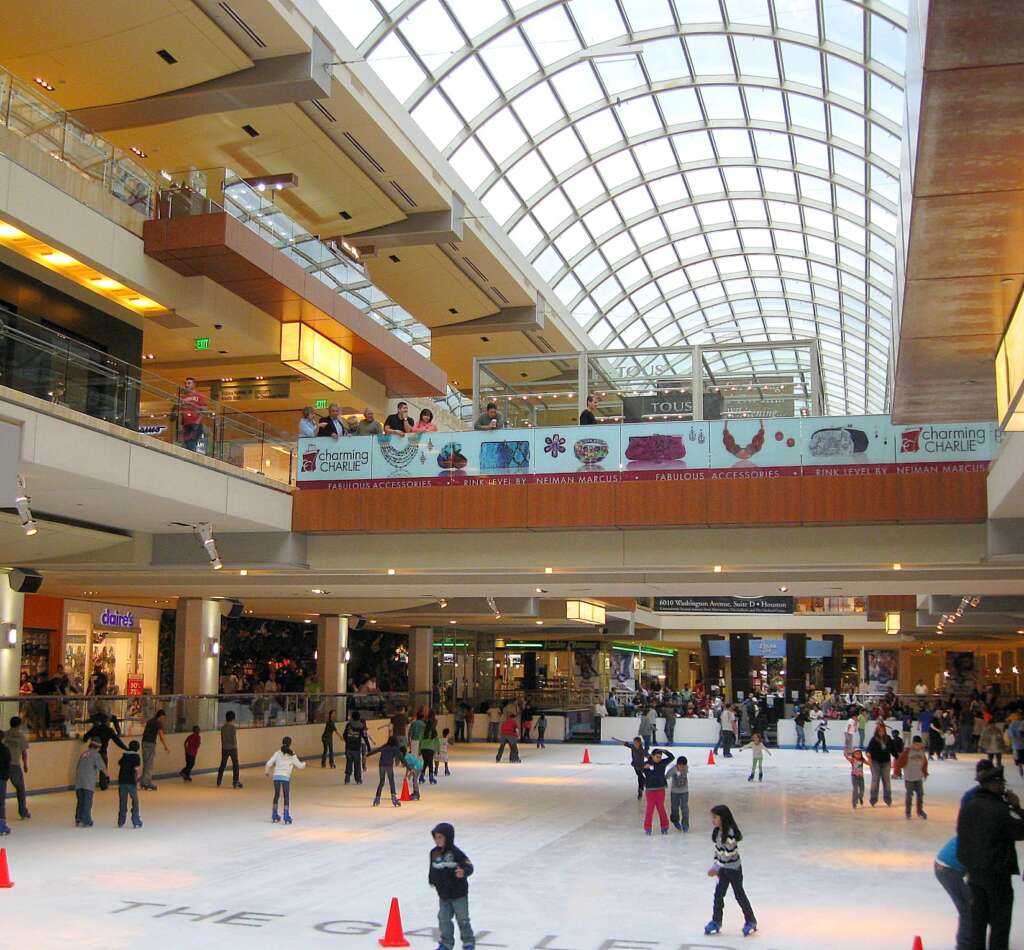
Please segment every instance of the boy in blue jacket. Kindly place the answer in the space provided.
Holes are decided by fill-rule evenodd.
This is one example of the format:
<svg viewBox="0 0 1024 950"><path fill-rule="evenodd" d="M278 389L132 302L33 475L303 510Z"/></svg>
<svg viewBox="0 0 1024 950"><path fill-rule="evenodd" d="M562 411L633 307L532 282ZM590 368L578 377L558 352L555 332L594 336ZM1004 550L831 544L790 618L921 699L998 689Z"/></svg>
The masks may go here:
<svg viewBox="0 0 1024 950"><path fill-rule="evenodd" d="M439 912L440 942L437 950L453 950L455 943L453 916L458 923L463 950L475 950L475 938L469 918L468 901L468 878L474 871L472 863L464 853L454 845L454 826L448 823L440 823L431 830L435 845L430 854L429 884L436 889L439 899Z"/></svg>

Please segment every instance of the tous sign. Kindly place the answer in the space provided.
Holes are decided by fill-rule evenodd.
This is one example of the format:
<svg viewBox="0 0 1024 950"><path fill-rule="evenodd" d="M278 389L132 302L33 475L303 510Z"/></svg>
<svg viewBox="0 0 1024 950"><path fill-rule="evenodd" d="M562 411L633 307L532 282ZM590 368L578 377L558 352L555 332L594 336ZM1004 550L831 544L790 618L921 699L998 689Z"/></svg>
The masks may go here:
<svg viewBox="0 0 1024 950"><path fill-rule="evenodd" d="M133 613L129 611L122 612L118 610L107 608L102 613L100 619L100 623L103 627L112 628L120 628L129 629L135 627L135 617Z"/></svg>

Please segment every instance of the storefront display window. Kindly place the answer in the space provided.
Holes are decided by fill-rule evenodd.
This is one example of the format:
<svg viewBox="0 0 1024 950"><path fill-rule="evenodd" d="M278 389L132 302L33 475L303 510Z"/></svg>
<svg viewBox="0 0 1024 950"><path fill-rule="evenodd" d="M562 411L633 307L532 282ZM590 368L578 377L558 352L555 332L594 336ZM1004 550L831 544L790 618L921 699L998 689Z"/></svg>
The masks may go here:
<svg viewBox="0 0 1024 950"><path fill-rule="evenodd" d="M129 677L142 677L143 688L155 693L157 684L157 667L159 611L130 607L81 603L71 603L66 606L62 658L65 670L77 689L84 692L105 682L106 694L127 694ZM103 674L102 678L92 680L93 674Z"/></svg>

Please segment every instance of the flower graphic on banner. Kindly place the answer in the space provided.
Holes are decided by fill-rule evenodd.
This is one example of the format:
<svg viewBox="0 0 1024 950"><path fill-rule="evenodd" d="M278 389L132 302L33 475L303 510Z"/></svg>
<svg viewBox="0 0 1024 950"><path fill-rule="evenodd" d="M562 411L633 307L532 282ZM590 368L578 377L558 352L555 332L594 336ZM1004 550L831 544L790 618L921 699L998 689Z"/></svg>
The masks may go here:
<svg viewBox="0 0 1024 950"><path fill-rule="evenodd" d="M550 454L553 459L557 459L560 454L566 452L566 439L560 435L556 434L545 438L544 452Z"/></svg>

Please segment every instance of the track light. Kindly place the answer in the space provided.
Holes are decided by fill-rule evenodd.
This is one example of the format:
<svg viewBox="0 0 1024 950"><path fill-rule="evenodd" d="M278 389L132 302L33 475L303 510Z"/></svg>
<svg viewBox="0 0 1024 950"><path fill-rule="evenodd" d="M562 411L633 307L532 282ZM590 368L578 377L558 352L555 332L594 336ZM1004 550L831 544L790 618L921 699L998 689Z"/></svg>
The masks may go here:
<svg viewBox="0 0 1024 950"><path fill-rule="evenodd" d="M216 544L213 534L213 528L211 523L201 523L194 526L194 531L198 536L209 558L213 570L222 570L224 565L218 553Z"/></svg>
<svg viewBox="0 0 1024 950"><path fill-rule="evenodd" d="M15 505L25 533L28 537L36 535L38 531L37 525L32 516L30 505L30 498L27 494L26 481L20 473L17 477L17 492L15 500Z"/></svg>
<svg viewBox="0 0 1024 950"><path fill-rule="evenodd" d="M448 605L448 601L443 597L438 600L439 609L446 609Z"/></svg>

